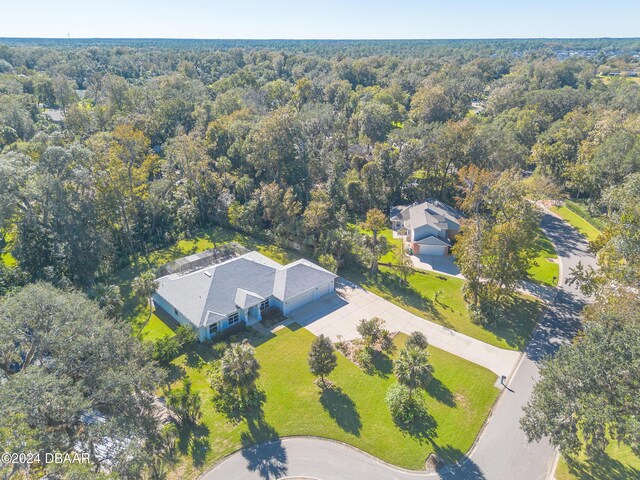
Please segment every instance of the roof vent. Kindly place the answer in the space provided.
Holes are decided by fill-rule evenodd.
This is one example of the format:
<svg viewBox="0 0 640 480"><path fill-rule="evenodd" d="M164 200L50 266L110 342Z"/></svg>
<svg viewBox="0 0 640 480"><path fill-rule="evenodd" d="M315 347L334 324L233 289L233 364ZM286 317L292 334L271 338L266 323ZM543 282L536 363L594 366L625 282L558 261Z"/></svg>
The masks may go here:
<svg viewBox="0 0 640 480"><path fill-rule="evenodd" d="M212 277L212 273L209 271L205 271L204 273L207 277L211 278Z"/></svg>

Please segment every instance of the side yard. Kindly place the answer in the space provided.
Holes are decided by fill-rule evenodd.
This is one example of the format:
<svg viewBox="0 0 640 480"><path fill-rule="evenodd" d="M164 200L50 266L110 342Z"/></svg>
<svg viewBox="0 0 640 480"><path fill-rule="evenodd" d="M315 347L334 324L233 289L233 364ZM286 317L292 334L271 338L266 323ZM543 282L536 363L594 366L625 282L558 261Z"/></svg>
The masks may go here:
<svg viewBox="0 0 640 480"><path fill-rule="evenodd" d="M395 382L389 360L378 362L376 371L369 375L338 352L338 367L329 377L335 386L323 392L316 384L308 368L306 358L314 337L310 332L295 325L279 330L271 339L255 340L256 356L262 367L258 385L266 394L263 417L233 425L213 408L206 363L211 357L211 348L203 345L195 353L181 356L174 361L176 372L191 379L202 400L203 415L199 424L182 432L178 445L179 465L173 478L191 477L210 466L221 457L247 445L283 436L300 435L316 435L349 443L392 464L411 469L421 469L431 451L448 461L456 460L469 449L498 394L498 389L493 386L497 378L492 372L433 347L428 347L435 377L424 396L430 416L410 431L402 430L395 426L384 400L388 387ZM406 336L398 335L394 341L399 347L405 342Z"/></svg>
<svg viewBox="0 0 640 480"><path fill-rule="evenodd" d="M600 233L600 230L594 226L585 219L564 205L559 207L553 206L549 208L549 209L561 217L571 225L579 232L590 242L594 242Z"/></svg>

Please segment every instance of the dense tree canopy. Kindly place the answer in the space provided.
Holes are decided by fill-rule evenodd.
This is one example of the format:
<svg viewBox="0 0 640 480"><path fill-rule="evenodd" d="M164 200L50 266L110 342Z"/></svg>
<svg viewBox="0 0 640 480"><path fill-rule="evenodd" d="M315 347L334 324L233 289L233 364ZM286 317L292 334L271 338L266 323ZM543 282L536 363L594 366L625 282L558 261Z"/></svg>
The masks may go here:
<svg viewBox="0 0 640 480"><path fill-rule="evenodd" d="M20 429L25 432L24 441L32 444L34 449L44 452L64 452L79 445L92 454L92 461L96 466L108 461L115 471L124 472L135 464L141 467L152 460L147 449L156 441L159 427L153 408L154 392L161 378L161 372L150 359L149 351L116 322L106 317L97 305L79 293L61 291L44 282L28 286L6 297L0 304L0 429ZM110 458L105 458L98 453L105 438L121 447L109 451ZM20 453L22 445L0 435L4 447L15 446Z"/></svg>
<svg viewBox="0 0 640 480"><path fill-rule="evenodd" d="M473 165L493 172L537 170L571 194L589 198L595 211L604 192L638 170L640 84L620 78L605 82L594 74L637 68L632 40L608 44L594 40L548 44L542 41L316 43L312 42L201 42L209 48L195 47L199 42L138 41L127 47L106 41L37 47L28 44L1 46L0 55L0 171L8 181L0 185L0 228L17 231L14 254L30 278L88 287L104 280L123 257L137 259L153 248L214 223L268 236L283 244L297 243L313 247L315 255L330 255L339 263L359 259L374 269L380 243L375 238L365 256L345 246L345 230L368 211L434 197L453 204L459 193L459 170ZM45 107L60 111L61 122L45 113ZM588 48L601 51L595 57Z"/></svg>

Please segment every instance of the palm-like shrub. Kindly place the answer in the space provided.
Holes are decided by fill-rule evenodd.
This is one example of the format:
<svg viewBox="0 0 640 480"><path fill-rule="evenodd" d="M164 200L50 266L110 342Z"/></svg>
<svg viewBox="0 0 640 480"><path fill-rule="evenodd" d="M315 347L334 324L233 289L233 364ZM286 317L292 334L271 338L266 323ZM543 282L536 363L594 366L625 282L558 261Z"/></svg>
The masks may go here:
<svg viewBox="0 0 640 480"><path fill-rule="evenodd" d="M259 370L260 366L255 357L255 351L248 342L231 344L222 357L220 361L220 369L222 377L222 381L238 391L237 392L241 398L245 393L254 387L256 381L259 377Z"/></svg>
<svg viewBox="0 0 640 480"><path fill-rule="evenodd" d="M414 390L418 388L426 388L433 377L433 368L428 359L428 354L426 350L413 347L403 349L400 353L399 356L394 362L394 372L400 384L408 388L410 398Z"/></svg>

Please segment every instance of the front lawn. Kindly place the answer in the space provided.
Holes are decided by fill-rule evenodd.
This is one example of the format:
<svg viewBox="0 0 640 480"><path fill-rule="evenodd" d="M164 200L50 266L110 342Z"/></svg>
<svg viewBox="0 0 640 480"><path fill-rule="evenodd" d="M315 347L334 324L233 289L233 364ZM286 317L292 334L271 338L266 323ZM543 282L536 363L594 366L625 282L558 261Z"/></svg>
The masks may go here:
<svg viewBox="0 0 640 480"><path fill-rule="evenodd" d="M623 480L636 479L640 478L640 458L633 453L630 447L624 444L619 444L612 440L607 447L604 455L594 460L589 460L583 455L578 456L578 458L561 458L556 471L556 480L599 480L603 479L612 480Z"/></svg>
<svg viewBox="0 0 640 480"><path fill-rule="evenodd" d="M600 234L600 231L586 220L565 206L557 207L553 206L548 209L561 217L577 230L580 233L590 242L595 241Z"/></svg>
<svg viewBox="0 0 640 480"><path fill-rule="evenodd" d="M213 408L206 366L194 352L174 360L176 369L189 376L202 399L203 415L199 424L183 431L177 448L181 454L178 466L173 473L174 478L191 478L231 452L254 443L290 435L314 435L343 441L395 465L412 469L422 469L430 452L436 452L447 461L457 460L470 448L498 394L498 389L494 387L496 376L488 370L433 347L429 347L431 361L435 369L435 377L424 397L432 418L413 433L402 431L394 423L384 401L388 387L395 382L391 369L391 362L379 362L379 370L369 375L338 352L338 367L329 377L335 387L324 392L314 384L314 378L308 370L307 355L314 336L308 331L296 325L279 330L271 339L256 342L256 356L262 367L258 385L265 392L264 417L234 425ZM196 349L206 361L210 347L203 345ZM406 339L406 335L398 335L395 341L400 347Z"/></svg>
<svg viewBox="0 0 640 480"><path fill-rule="evenodd" d="M401 284L398 277L392 268L383 266L375 279L353 270L340 273L346 278L362 286L385 299L414 314L495 346L512 350L523 350L531 334L541 309L540 303L531 297L520 296L507 314L508 320L504 325L492 326L476 325L470 321L466 305L462 293L463 280L458 278L427 271L416 271L407 278L408 285Z"/></svg>
<svg viewBox="0 0 640 480"><path fill-rule="evenodd" d="M529 269L528 273L531 279L544 284L556 287L559 276L559 269L558 258L554 247L550 240L545 236L541 229L538 230L538 238L536 243L537 253L535 260L536 264Z"/></svg>

